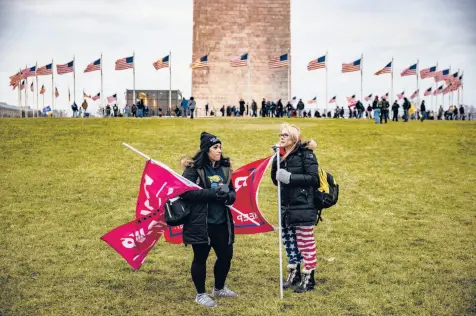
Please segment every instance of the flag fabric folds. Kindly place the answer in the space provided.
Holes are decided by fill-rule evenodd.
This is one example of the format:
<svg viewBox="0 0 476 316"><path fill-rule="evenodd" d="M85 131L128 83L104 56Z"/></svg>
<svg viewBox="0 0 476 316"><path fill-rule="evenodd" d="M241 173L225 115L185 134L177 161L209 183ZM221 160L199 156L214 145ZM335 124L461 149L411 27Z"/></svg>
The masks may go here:
<svg viewBox="0 0 476 316"><path fill-rule="evenodd" d="M350 63L343 63L342 66L342 73L353 72L362 70L361 69L361 59L360 59Z"/></svg>
<svg viewBox="0 0 476 316"><path fill-rule="evenodd" d="M156 70L169 67L169 55L168 55L154 62L153 65Z"/></svg>
<svg viewBox="0 0 476 316"><path fill-rule="evenodd" d="M393 72L392 71L392 62L389 62L385 67L375 73L375 75L379 75L389 73Z"/></svg>
<svg viewBox="0 0 476 316"><path fill-rule="evenodd" d="M97 71L101 69L101 59L99 59L87 65L86 70L85 68L84 73L88 72Z"/></svg>
<svg viewBox="0 0 476 316"><path fill-rule="evenodd" d="M400 100L404 98L404 91L401 93L397 94L398 99Z"/></svg>
<svg viewBox="0 0 476 316"><path fill-rule="evenodd" d="M288 54L285 54L283 55L271 58L268 63L268 68L276 68L287 67L288 65Z"/></svg>
<svg viewBox="0 0 476 316"><path fill-rule="evenodd" d="M432 87L429 88L425 91L424 96L430 96L432 93Z"/></svg>
<svg viewBox="0 0 476 316"><path fill-rule="evenodd" d="M32 92L34 92L34 86L33 81L30 86L31 93Z"/></svg>
<svg viewBox="0 0 476 316"><path fill-rule="evenodd" d="M98 93L98 94L90 98L93 100L94 101L95 101L99 99L100 99L100 93Z"/></svg>
<svg viewBox="0 0 476 316"><path fill-rule="evenodd" d="M437 66L433 66L421 70L420 73L420 78L423 79L427 78L434 77L436 73Z"/></svg>
<svg viewBox="0 0 476 316"><path fill-rule="evenodd" d="M194 69L199 68L208 67L208 55L206 55L204 56L199 58L193 62L192 63L190 66L190 68Z"/></svg>
<svg viewBox="0 0 476 316"><path fill-rule="evenodd" d="M55 87L55 97L58 98L59 97L59 93L57 87Z"/></svg>
<svg viewBox="0 0 476 316"><path fill-rule="evenodd" d="M363 99L367 102L370 101L372 97L373 94L371 94L367 96Z"/></svg>
<svg viewBox="0 0 476 316"><path fill-rule="evenodd" d="M332 97L329 101L329 105L331 103L335 103L336 101L336 96Z"/></svg>
<svg viewBox="0 0 476 316"><path fill-rule="evenodd" d="M38 68L36 72L37 76L50 75L52 75L52 63L47 65L46 65L42 67Z"/></svg>
<svg viewBox="0 0 476 316"><path fill-rule="evenodd" d="M412 100L417 96L419 95L419 89L418 89L411 95L410 99L412 99Z"/></svg>
<svg viewBox="0 0 476 316"><path fill-rule="evenodd" d="M325 55L313 60L308 63L307 70L310 71L325 68L326 66L326 57Z"/></svg>
<svg viewBox="0 0 476 316"><path fill-rule="evenodd" d="M130 69L134 67L134 57L132 56L130 57L122 58L117 60L115 63L115 70L121 70Z"/></svg>
<svg viewBox="0 0 476 316"><path fill-rule="evenodd" d="M446 69L441 71L440 71L435 74L434 76L435 82L443 81L449 78L450 69Z"/></svg>
<svg viewBox="0 0 476 316"><path fill-rule="evenodd" d="M234 56L230 61L230 66L233 67L241 67L248 66L248 53L245 53L245 54L238 56Z"/></svg>
<svg viewBox="0 0 476 316"><path fill-rule="evenodd" d="M355 95L350 96L352 97L348 97L346 98L348 103L351 104L349 103L353 103L357 100L355 100Z"/></svg>
<svg viewBox="0 0 476 316"><path fill-rule="evenodd" d="M402 77L405 76L416 75L417 73L417 64L414 64L402 71L401 75Z"/></svg>
<svg viewBox="0 0 476 316"><path fill-rule="evenodd" d="M308 104L312 104L316 103L317 97L312 98L314 99L308 101Z"/></svg>
<svg viewBox="0 0 476 316"><path fill-rule="evenodd" d="M73 72L74 70L74 61L72 61L65 64L59 65L57 65L57 74L60 75Z"/></svg>
<svg viewBox="0 0 476 316"><path fill-rule="evenodd" d="M44 86L43 84L40 91L40 94L44 94L46 91L45 87Z"/></svg>
<svg viewBox="0 0 476 316"><path fill-rule="evenodd" d="M114 95L107 97L107 99L108 103L112 103L116 101L117 99L117 94L114 94Z"/></svg>

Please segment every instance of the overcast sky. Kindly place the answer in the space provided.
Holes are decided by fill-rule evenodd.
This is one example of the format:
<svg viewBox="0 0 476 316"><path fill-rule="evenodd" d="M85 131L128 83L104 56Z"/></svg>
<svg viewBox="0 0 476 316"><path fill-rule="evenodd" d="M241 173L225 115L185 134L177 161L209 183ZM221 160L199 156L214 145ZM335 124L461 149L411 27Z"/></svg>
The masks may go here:
<svg viewBox="0 0 476 316"><path fill-rule="evenodd" d="M294 0L291 7L292 65L292 94L309 101L316 95L320 106L325 105L325 70L307 72L307 62L328 52L328 98L337 95L337 100L343 105L345 97L354 94L360 99L360 73L341 74L341 63L354 61L364 54L363 94L384 94L390 90L390 75L373 76L375 72L383 67L394 57L394 95L403 91L410 96L416 89L416 76L400 77L399 72L419 60L421 69L438 64L440 70L451 66L451 72L464 71L464 104L476 104L476 92L470 88L476 85L476 0L441 1L437 0L346 0L323 1L307 0ZM136 89L168 89L168 70L155 71L151 62L167 55L170 49L173 55L173 89L180 89L188 99L191 88L191 71L188 67L192 57L193 0L170 1L160 0L113 1L97 0L42 0L0 0L0 100L16 106L18 94L9 87L9 76L26 66L44 65L54 60L55 64L69 62L76 55L76 101L81 101L83 87L89 95L100 92L100 72L82 73L87 64L99 58L102 51L104 66L104 97L117 92L122 108L125 88L132 89L132 70L114 71L115 59L131 56L134 49L136 54ZM68 87L73 88L72 74L54 77L60 94L56 108L70 109L67 98ZM46 85L45 104L51 104L51 76L42 76L38 83ZM420 80L420 92L435 85L432 79ZM98 107L90 103L90 107L93 112ZM445 96L445 108L449 97ZM432 105L429 97L426 104Z"/></svg>

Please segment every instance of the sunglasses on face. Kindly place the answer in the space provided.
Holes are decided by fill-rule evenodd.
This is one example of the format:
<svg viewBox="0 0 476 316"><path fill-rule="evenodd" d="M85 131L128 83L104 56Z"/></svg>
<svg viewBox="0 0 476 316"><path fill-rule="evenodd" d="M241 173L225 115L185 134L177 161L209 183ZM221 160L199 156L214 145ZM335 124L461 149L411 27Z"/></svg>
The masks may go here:
<svg viewBox="0 0 476 316"><path fill-rule="evenodd" d="M289 134L285 133L282 133L278 135L281 139L281 137L285 138L289 137Z"/></svg>

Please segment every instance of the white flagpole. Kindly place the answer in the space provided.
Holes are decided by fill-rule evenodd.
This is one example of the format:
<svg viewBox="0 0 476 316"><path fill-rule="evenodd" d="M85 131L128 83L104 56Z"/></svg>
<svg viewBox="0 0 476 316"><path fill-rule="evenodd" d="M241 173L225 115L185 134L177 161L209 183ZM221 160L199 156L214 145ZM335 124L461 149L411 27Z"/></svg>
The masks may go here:
<svg viewBox="0 0 476 316"><path fill-rule="evenodd" d="M75 60L75 56L73 56L73 76L74 86L73 90L74 88L73 95L73 102L75 105L76 97L76 88L75 71L76 65Z"/></svg>
<svg viewBox="0 0 476 316"><path fill-rule="evenodd" d="M19 71L20 77L20 81L18 83L18 87L17 85L18 91L18 107L20 111L20 118L22 118L23 108L21 94L22 75L21 68Z"/></svg>
<svg viewBox="0 0 476 316"><path fill-rule="evenodd" d="M451 73L451 64L449 68L448 78L450 79L452 74ZM448 95L449 106L452 106L450 96L451 98L451 94Z"/></svg>
<svg viewBox="0 0 476 316"><path fill-rule="evenodd" d="M135 102L135 97L136 93L135 88L135 51L133 51L133 102Z"/></svg>
<svg viewBox="0 0 476 316"><path fill-rule="evenodd" d="M26 112L25 117L28 118L28 88L29 90L28 81L28 77L26 77L25 80L25 108ZM26 68L28 68L28 65L26 65Z"/></svg>
<svg viewBox="0 0 476 316"><path fill-rule="evenodd" d="M55 92L54 81L54 69L53 58L52 61L51 67L52 75L52 117L54 117L55 103L54 96Z"/></svg>
<svg viewBox="0 0 476 316"><path fill-rule="evenodd" d="M418 93L417 98L417 109L420 102L419 91L418 92L419 88L419 59L417 59L416 70L416 75L417 89Z"/></svg>
<svg viewBox="0 0 476 316"><path fill-rule="evenodd" d="M39 110L38 106L39 100L37 99L39 99L38 82L38 77L37 73L38 65L36 61L35 75L36 79L36 114L37 118L39 114L38 112Z"/></svg>
<svg viewBox="0 0 476 316"><path fill-rule="evenodd" d="M391 74L391 87L390 91L391 89L390 96L390 104L394 105L393 104L393 81L394 65L394 58L392 55L392 60L391 67L392 65Z"/></svg>
<svg viewBox="0 0 476 316"><path fill-rule="evenodd" d="M171 54L171 49L169 52L169 110L168 108L169 116L172 114L170 114L172 110L171 111L171 107L172 101L171 94L172 88L171 90L172 76Z"/></svg>
<svg viewBox="0 0 476 316"><path fill-rule="evenodd" d="M361 96L360 100L362 100L363 92L363 53L362 53L360 62L361 74Z"/></svg>
<svg viewBox="0 0 476 316"><path fill-rule="evenodd" d="M101 108L105 108L103 106L103 95L104 97L103 90L103 61L102 54L101 52L100 63L101 79L101 90L100 94L101 104Z"/></svg>
<svg viewBox="0 0 476 316"><path fill-rule="evenodd" d="M252 104L251 87L251 61L250 52L250 48L248 48L247 56L248 62L248 102L246 102L250 105ZM249 111L250 107L248 110ZM249 115L249 112L248 113Z"/></svg>
<svg viewBox="0 0 476 316"><path fill-rule="evenodd" d="M328 66L327 68L328 62L328 51L326 51L325 63L326 75L326 86L325 103L325 114L327 118L328 104ZM317 101L316 102L317 104Z"/></svg>
<svg viewBox="0 0 476 316"><path fill-rule="evenodd" d="M435 104L436 102L435 106L437 112L439 109L437 96L435 93ZM435 82L435 91L437 90L438 86L438 82ZM438 63L437 61L435 72L439 71L438 70Z"/></svg>
<svg viewBox="0 0 476 316"><path fill-rule="evenodd" d="M280 273L279 277L280 281L280 298L283 299L283 271L282 256L283 258L281 241L282 237L282 229L281 208L281 185L280 181L277 181L278 185L278 216L279 234L278 238L279 254L279 263ZM279 173L280 167L280 147L276 147L276 151L277 173Z"/></svg>
<svg viewBox="0 0 476 316"><path fill-rule="evenodd" d="M288 100L290 100L290 93L291 95L290 86L290 81L291 65L291 59L290 48L288 48Z"/></svg>

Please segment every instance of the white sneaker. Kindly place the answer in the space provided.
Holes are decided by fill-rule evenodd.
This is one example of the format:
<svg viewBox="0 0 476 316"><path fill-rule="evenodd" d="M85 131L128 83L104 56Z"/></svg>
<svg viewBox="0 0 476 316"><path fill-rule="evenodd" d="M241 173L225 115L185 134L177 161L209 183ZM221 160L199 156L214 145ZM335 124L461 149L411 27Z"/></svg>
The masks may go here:
<svg viewBox="0 0 476 316"><path fill-rule="evenodd" d="M232 291L225 285L223 289L218 290L214 288L212 290L212 296L217 297L236 297L237 295L236 293Z"/></svg>
<svg viewBox="0 0 476 316"><path fill-rule="evenodd" d="M203 294L197 294L195 301L197 303L201 305L203 305L207 307L216 307L217 305L215 301L207 294L205 293L201 293Z"/></svg>

